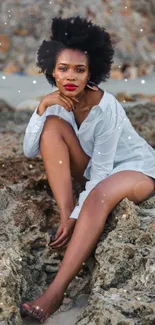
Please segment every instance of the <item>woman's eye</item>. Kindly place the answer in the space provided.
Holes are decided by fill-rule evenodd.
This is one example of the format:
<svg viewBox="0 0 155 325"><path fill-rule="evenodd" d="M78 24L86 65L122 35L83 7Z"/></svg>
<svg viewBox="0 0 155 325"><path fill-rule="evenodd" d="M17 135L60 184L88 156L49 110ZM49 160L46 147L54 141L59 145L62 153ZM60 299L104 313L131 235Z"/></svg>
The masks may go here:
<svg viewBox="0 0 155 325"><path fill-rule="evenodd" d="M67 68L61 67L60 66L59 70L63 70Z"/></svg>
<svg viewBox="0 0 155 325"><path fill-rule="evenodd" d="M77 69L79 73L80 71L81 73L86 71L82 69Z"/></svg>
<svg viewBox="0 0 155 325"><path fill-rule="evenodd" d="M59 67L59 70L66 71L68 69L64 67ZM83 69L79 69L81 68L77 69L77 71L81 73L85 72L85 70Z"/></svg>

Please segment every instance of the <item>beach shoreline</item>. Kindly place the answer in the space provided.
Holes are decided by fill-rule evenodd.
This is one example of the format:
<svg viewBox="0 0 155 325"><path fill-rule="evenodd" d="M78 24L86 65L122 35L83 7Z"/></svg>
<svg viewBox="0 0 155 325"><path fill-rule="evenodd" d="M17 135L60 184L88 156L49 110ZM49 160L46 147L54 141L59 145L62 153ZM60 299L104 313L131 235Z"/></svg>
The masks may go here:
<svg viewBox="0 0 155 325"><path fill-rule="evenodd" d="M13 75L5 74L1 72L0 75L0 98L6 102L13 107L16 108L24 101L29 100L36 100L41 97L46 95L54 90L51 86L47 81L44 75L25 76ZM128 81L122 80L118 80L110 79L106 82L101 84L103 89L115 95L120 92L127 92L130 96L131 94L140 93L146 95L155 95L155 90L154 86L155 82L155 73L151 74L153 75L148 76L144 76L134 79L128 79ZM6 79L2 78L6 77Z"/></svg>

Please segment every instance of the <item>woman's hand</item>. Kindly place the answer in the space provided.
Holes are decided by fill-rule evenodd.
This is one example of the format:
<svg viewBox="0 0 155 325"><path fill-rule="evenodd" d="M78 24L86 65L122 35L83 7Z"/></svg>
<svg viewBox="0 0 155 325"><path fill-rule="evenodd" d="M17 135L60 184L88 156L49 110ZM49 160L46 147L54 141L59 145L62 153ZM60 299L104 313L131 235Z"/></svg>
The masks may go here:
<svg viewBox="0 0 155 325"><path fill-rule="evenodd" d="M58 90L57 90L45 96L41 99L41 105L45 107L45 109L50 106L57 104L64 107L67 111L71 111L75 109L73 104L79 102L77 98L75 97L69 98L64 95Z"/></svg>
<svg viewBox="0 0 155 325"><path fill-rule="evenodd" d="M59 227L57 231L55 236L55 240L50 243L49 245L51 250L57 249L61 249L65 248L69 241L70 241L75 225L77 220L73 218L71 218L62 223L63 222L61 222Z"/></svg>

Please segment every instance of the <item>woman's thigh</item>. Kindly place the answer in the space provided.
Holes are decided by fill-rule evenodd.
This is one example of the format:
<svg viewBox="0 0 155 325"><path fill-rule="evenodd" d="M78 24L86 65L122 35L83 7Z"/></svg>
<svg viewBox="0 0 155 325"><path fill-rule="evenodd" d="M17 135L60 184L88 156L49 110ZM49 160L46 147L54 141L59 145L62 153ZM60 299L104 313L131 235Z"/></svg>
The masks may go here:
<svg viewBox="0 0 155 325"><path fill-rule="evenodd" d="M123 198L127 198L131 201L132 201L136 204L142 202L148 198L153 192L155 187L155 183L154 179L146 175L141 172L126 170L125 171L121 171L111 175L102 181L96 186L94 190L94 194L96 193L95 192L102 196L102 198L109 209L110 212Z"/></svg>
<svg viewBox="0 0 155 325"><path fill-rule="evenodd" d="M47 117L44 127L43 132L46 132L46 134L50 134L50 131L55 132L59 132L63 139L67 145L69 150L70 159L70 163L71 175L78 181L84 184L87 180L83 175L84 172L87 166L90 159L90 157L86 154L82 148L74 130L70 124L70 123L66 121L58 116L56 116L52 115Z"/></svg>

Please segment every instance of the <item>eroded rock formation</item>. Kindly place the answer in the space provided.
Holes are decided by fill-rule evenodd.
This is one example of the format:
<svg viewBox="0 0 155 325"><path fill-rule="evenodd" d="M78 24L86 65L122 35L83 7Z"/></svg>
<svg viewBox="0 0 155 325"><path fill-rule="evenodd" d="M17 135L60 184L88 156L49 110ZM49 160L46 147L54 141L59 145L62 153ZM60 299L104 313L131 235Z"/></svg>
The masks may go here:
<svg viewBox="0 0 155 325"><path fill-rule="evenodd" d="M23 156L22 149L23 133L32 112L28 111L17 112L2 101L0 107L1 116L0 125L0 149L1 153L0 162L0 252L1 259L0 268L0 325L18 325L22 324L19 311L19 306L22 301L34 299L47 287L56 274L63 257L63 252L49 254L47 245L49 241L49 233L57 228L59 221L59 213L47 180L41 158L29 159ZM155 196L137 205L125 198L111 213L102 236L90 259L69 286L66 293L66 297L62 309L67 311L81 294L86 295L90 294L87 308L77 324L82 325L108 325L153 325L155 321L154 287L155 279ZM125 109L137 131L155 148L154 128L153 124L154 114L153 103L133 108ZM75 200L82 187L73 180ZM141 121L143 121L143 128L139 129ZM95 268L92 267L95 260Z"/></svg>

